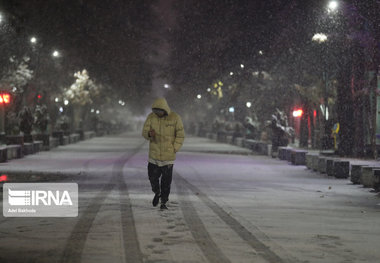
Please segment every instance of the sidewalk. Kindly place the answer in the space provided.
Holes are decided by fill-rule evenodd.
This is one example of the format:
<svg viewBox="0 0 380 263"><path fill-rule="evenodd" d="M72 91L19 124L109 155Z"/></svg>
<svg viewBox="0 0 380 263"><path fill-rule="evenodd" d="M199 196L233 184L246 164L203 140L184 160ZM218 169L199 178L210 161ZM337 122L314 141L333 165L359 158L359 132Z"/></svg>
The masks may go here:
<svg viewBox="0 0 380 263"><path fill-rule="evenodd" d="M217 142L217 141L202 137L186 137L185 142L181 151L192 152L214 153L223 154L237 154L244 155L255 154L250 150L245 148L230 144Z"/></svg>
<svg viewBox="0 0 380 263"><path fill-rule="evenodd" d="M292 146L285 147L279 147L278 154L278 158L289 162L294 165L306 165L307 168L317 172L341 179L350 179L353 184L362 184L364 187L373 188L377 191L380 191L380 162L377 160L341 157L335 155L333 151L322 151L314 149L304 149ZM268 156L272 156L272 148L270 143L250 139L238 138L232 139L232 136L227 136L221 140L225 143L237 145L241 147L247 148L254 153ZM210 133L206 136L212 140L216 140L216 135Z"/></svg>
<svg viewBox="0 0 380 263"><path fill-rule="evenodd" d="M3 179L0 185L5 182L38 181L64 180L91 172L99 172L108 168L114 158L120 157L125 149L125 143L123 144L123 138L119 137L96 137L82 141L72 144L62 145L49 151L41 151L31 155L27 155L22 158L9 160L5 162L0 163L0 175ZM90 162L98 162L97 167L88 169Z"/></svg>
<svg viewBox="0 0 380 263"><path fill-rule="evenodd" d="M96 137L89 140L79 142L75 144L64 145L49 151L43 151L32 155L28 155L20 159L13 159L0 164L0 175L6 175L6 182L37 181L57 180L68 179L88 173L99 172L111 164L112 160L121 156L126 147L122 137ZM190 152L239 155L249 155L254 153L251 150L233 145L217 142L206 138L196 137L186 137L184 145L180 152ZM143 137L140 138L139 134L134 134L134 143L144 143ZM98 168L88 168L90 162L92 166L98 166ZM148 144L145 147L147 151Z"/></svg>
<svg viewBox="0 0 380 263"><path fill-rule="evenodd" d="M96 137L89 140L79 142L75 144L65 145L47 152L43 151L33 155L28 155L21 159L17 159L11 160L5 163L0 163L0 175L7 176L6 181L10 182L21 181L43 181L74 177L83 174L90 172L97 172L88 170L88 164L95 160L103 163L100 165L107 165L111 159L116 158L123 153L124 148L121 137ZM270 157L270 146L262 142L239 139L236 143L241 145L233 145L229 143L218 142L214 139L210 139L202 137L197 137L187 136L181 152L193 152L215 154L250 155L260 154ZM320 154L318 150L308 150L297 148L287 147L288 151L295 150L305 151L308 154L316 155L315 168L307 167L324 174L326 172L319 169L319 159L326 158L342 161L349 162L349 168L346 179L351 177L351 166L356 165L375 167L380 167L380 162L375 160L352 158L340 158L337 156L324 156ZM139 135L134 135L134 142L143 142ZM255 150L264 150L262 153ZM370 174L371 178L366 180L374 180ZM108 145L111 141L113 145ZM253 145L254 141L258 145ZM304 165L306 165L306 156Z"/></svg>

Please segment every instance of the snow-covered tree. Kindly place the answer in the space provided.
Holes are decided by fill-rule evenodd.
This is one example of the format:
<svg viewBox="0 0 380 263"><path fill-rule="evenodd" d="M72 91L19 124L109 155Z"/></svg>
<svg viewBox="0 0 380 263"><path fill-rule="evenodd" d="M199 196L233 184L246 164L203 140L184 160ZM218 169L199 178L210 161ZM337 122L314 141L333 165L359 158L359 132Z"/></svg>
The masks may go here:
<svg viewBox="0 0 380 263"><path fill-rule="evenodd" d="M72 103L80 105L93 104L93 98L100 94L100 86L96 84L93 80L91 80L86 69L81 72L77 72L73 75L76 79L74 83L70 87L65 90L65 97Z"/></svg>
<svg viewBox="0 0 380 263"><path fill-rule="evenodd" d="M1 83L9 87L12 87L12 91L18 91L18 93L22 93L23 92L25 87L28 83L33 77L33 72L29 67L28 63L30 59L30 58L26 56L18 60L15 56L11 56L9 60L10 62L9 66L10 65L1 80Z"/></svg>
<svg viewBox="0 0 380 263"><path fill-rule="evenodd" d="M75 129L83 129L86 122L89 109L90 105L94 104L95 100L97 102L103 86L98 84L93 80L90 77L86 69L74 73L75 81L72 85L64 90L64 96L65 100L68 100L73 107L73 120Z"/></svg>

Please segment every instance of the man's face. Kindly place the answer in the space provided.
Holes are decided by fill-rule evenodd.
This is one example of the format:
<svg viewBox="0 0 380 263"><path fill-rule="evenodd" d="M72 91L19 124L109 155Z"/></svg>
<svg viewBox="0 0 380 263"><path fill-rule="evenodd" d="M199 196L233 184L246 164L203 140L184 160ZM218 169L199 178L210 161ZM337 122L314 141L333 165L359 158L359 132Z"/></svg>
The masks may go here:
<svg viewBox="0 0 380 263"><path fill-rule="evenodd" d="M165 111L161 109L157 109L155 108L151 110L154 112L152 113L154 113L159 117L161 118L162 117L165 115Z"/></svg>

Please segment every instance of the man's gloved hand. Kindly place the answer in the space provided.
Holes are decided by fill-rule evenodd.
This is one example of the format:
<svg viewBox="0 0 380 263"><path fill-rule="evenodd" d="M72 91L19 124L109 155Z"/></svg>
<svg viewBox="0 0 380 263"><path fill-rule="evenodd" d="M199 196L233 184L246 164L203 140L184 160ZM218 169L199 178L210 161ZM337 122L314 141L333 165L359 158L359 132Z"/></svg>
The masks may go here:
<svg viewBox="0 0 380 263"><path fill-rule="evenodd" d="M153 137L151 138L155 137L156 134L154 129L150 129L149 134L148 132L149 137Z"/></svg>

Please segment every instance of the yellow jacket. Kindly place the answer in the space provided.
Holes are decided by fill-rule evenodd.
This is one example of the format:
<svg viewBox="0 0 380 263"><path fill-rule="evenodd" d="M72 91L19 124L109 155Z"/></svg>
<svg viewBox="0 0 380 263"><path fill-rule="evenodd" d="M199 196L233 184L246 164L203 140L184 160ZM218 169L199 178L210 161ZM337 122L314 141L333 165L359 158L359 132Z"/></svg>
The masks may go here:
<svg viewBox="0 0 380 263"><path fill-rule="evenodd" d="M159 98L153 103L152 108L157 108L165 110L167 114L164 117L160 118L154 113L150 113L147 118L145 122L143 127L142 136L146 139L150 141L149 148L149 158L156 160L163 161L174 161L176 158L176 154L181 148L184 141L184 129L182 121L180 117L177 113L171 111L168 105L166 100L163 98ZM156 136L152 139L148 134L151 129L155 130Z"/></svg>

